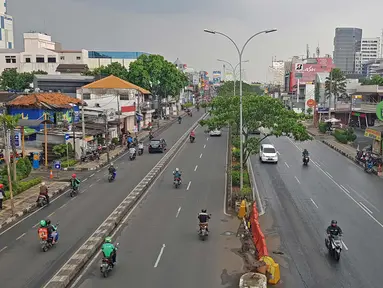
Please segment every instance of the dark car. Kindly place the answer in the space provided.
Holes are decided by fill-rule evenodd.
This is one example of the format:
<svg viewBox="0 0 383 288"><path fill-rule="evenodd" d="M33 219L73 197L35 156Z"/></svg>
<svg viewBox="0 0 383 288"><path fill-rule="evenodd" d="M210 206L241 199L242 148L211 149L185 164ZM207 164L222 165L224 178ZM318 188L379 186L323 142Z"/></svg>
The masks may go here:
<svg viewBox="0 0 383 288"><path fill-rule="evenodd" d="M167 147L166 141L163 139L152 139L149 144L148 148L148 152L151 153L159 152L162 153L166 150L166 145Z"/></svg>

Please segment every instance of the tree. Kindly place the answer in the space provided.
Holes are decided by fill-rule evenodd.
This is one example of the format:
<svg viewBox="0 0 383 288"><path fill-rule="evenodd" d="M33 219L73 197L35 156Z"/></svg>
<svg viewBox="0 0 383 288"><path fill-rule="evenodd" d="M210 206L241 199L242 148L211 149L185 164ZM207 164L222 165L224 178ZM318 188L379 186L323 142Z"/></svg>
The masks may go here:
<svg viewBox="0 0 383 288"><path fill-rule="evenodd" d="M309 109L308 107L306 111L307 113L307 114L311 115L313 111L313 108L309 107Z"/></svg>
<svg viewBox="0 0 383 288"><path fill-rule="evenodd" d="M40 70L34 71L30 73L28 72L18 73L16 68L11 68L13 69L8 69L3 71L0 77L0 88L4 90L12 90L23 91L30 88L30 85L33 81L34 75L39 74L47 74L47 72Z"/></svg>
<svg viewBox="0 0 383 288"><path fill-rule="evenodd" d="M337 68L333 68L328 77L326 77L325 86L325 94L327 98L331 101L331 97L333 97L334 101L334 108L336 107L337 99L346 93L346 78L342 71ZM331 87L331 93L330 90L330 85Z"/></svg>
<svg viewBox="0 0 383 288"><path fill-rule="evenodd" d="M243 149L244 164L250 156L258 153L260 144L265 138L271 135L279 136L288 135L299 141L303 141L312 139L307 132L305 127L300 121L302 116L291 110L286 110L281 100L266 96L258 96L254 94L243 95L243 132L244 138ZM240 115L239 106L239 96L233 96L227 95L214 98L211 104L211 117L199 123L203 126L208 126L210 129L215 128L220 128L229 125L235 129L234 133L239 134ZM262 127L270 131L262 138L250 137L249 131L253 131L258 130Z"/></svg>
<svg viewBox="0 0 383 288"><path fill-rule="evenodd" d="M91 71L89 70L82 74L89 76L95 76L99 75L106 76L113 75L124 80L128 81L128 71L123 65L118 62L112 62L112 63L106 66L101 66Z"/></svg>
<svg viewBox="0 0 383 288"><path fill-rule="evenodd" d="M383 77L382 77L379 75L375 75L370 79L366 78L361 80L362 85L376 85L383 86Z"/></svg>
<svg viewBox="0 0 383 288"><path fill-rule="evenodd" d="M234 87L234 81L225 81L218 89L218 94L219 96L228 95L233 95ZM242 83L242 87L243 93L244 94L254 93L258 95L263 95L263 91L258 84L253 84L251 85L246 83ZM239 94L239 81L236 81L236 94Z"/></svg>
<svg viewBox="0 0 383 288"><path fill-rule="evenodd" d="M314 92L314 96L316 103L319 103L320 101L320 83L316 82L315 85Z"/></svg>

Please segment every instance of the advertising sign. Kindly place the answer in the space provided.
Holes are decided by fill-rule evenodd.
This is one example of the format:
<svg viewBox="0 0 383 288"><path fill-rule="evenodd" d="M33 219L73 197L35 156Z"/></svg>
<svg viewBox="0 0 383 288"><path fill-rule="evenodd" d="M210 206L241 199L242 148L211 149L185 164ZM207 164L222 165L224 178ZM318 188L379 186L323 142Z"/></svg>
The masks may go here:
<svg viewBox="0 0 383 288"><path fill-rule="evenodd" d="M213 71L213 85L216 85L220 83L221 81L221 71Z"/></svg>
<svg viewBox="0 0 383 288"><path fill-rule="evenodd" d="M193 75L193 79L192 82L193 80L193 85L198 85L199 81L199 75Z"/></svg>

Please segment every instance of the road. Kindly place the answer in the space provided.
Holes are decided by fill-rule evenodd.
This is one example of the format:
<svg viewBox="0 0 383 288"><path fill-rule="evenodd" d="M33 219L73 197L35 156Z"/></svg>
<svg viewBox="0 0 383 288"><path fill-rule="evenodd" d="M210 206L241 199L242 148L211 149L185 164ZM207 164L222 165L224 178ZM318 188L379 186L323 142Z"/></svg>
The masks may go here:
<svg viewBox="0 0 383 288"><path fill-rule="evenodd" d="M172 287L192 288L199 287L238 287L238 278L231 276L231 271L242 269L242 260L229 249L229 242L234 239L240 245L235 235L225 236L227 229L227 220L223 212L225 181L225 170L227 147L227 136L226 131L221 137L211 138L204 136L202 129L198 129L196 133L196 142L186 144L183 149L154 184L138 210L133 213L121 230L115 241L120 243L116 268L112 272L107 280L103 279L99 272L100 256L91 263L78 282L73 286L84 288L90 287L94 288L107 286L114 287L155 287L159 288ZM200 241L197 234L197 215L202 208L206 208L213 215L209 225L211 233L205 242ZM183 172L183 184L178 190L172 186L172 172L178 166ZM235 233L239 222L235 221L236 225L231 232Z"/></svg>
<svg viewBox="0 0 383 288"><path fill-rule="evenodd" d="M373 140L370 138L364 136L365 131L363 128L363 130L359 128L354 128L355 134L357 135L357 139L354 141L353 145L356 149L359 146L360 149L362 149L367 146L370 145L372 145Z"/></svg>
<svg viewBox="0 0 383 288"><path fill-rule="evenodd" d="M136 161L129 161L128 156L123 156L113 162L117 168L117 180L108 184L106 167L89 175L84 181L80 188L80 195L72 199L66 194L59 198L48 207L26 218L11 229L1 232L0 241L0 272L1 286L9 288L36 287L42 287L95 230L105 219L163 156L165 154L148 154L146 148L143 156L137 157ZM60 241L55 247L46 253L41 252L39 248L39 240L37 236L37 225L40 220L49 217L53 223L59 223ZM181 124L176 123L159 135L166 140L169 148L203 115L203 111L194 113L193 117L185 117Z"/></svg>
<svg viewBox="0 0 383 288"><path fill-rule="evenodd" d="M268 208L266 213L271 213L275 221L274 228L281 237L281 245L280 250L285 253L289 276L285 277L283 287L382 287L383 275L375 272L375 267L380 264L381 258L379 253L383 239L383 215L380 210L383 206L383 197L381 193L382 180L375 176L364 173L362 169L343 156L317 141L296 143L285 137L277 138L271 137L268 141L275 145L280 154L278 165L260 164L256 156L252 158L253 167L258 175L258 185ZM345 245L339 264L331 259L324 244L325 230L332 219L336 219L344 232L343 240ZM303 167L301 152L304 148L309 149L311 160L308 167Z"/></svg>

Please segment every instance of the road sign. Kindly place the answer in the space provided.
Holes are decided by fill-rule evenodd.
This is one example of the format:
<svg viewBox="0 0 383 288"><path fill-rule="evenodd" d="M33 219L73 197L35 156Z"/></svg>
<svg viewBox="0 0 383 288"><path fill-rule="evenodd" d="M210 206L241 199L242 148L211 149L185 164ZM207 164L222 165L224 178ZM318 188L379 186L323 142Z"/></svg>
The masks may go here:
<svg viewBox="0 0 383 288"><path fill-rule="evenodd" d="M65 134L65 141L68 141L70 137L69 134Z"/></svg>
<svg viewBox="0 0 383 288"><path fill-rule="evenodd" d="M54 168L58 170L62 169L61 168L61 162L60 161L56 161L54 164Z"/></svg>
<svg viewBox="0 0 383 288"><path fill-rule="evenodd" d="M18 147L20 146L20 141L19 143L20 138L19 140L19 135L17 134L14 136L15 146Z"/></svg>
<svg viewBox="0 0 383 288"><path fill-rule="evenodd" d="M308 99L306 103L307 105L307 106L312 108L313 107L317 104L316 103L314 99L309 99L309 101Z"/></svg>

